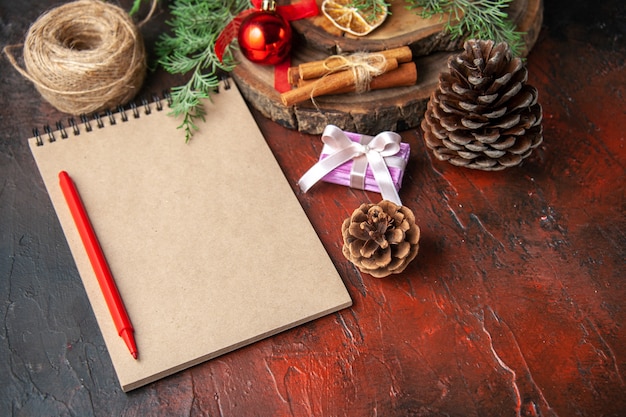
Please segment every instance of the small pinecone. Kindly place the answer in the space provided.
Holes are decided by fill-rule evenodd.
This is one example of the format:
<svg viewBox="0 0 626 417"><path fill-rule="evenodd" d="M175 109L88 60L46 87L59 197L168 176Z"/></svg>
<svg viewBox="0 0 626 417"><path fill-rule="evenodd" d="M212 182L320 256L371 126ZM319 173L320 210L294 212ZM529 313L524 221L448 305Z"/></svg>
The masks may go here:
<svg viewBox="0 0 626 417"><path fill-rule="evenodd" d="M363 204L357 209L342 223L342 232L344 244L342 249L343 255L362 271L380 279L390 274L402 272L406 267L417 255L419 247L420 229L415 223L415 217L411 210L403 206L398 206L392 202L384 200L377 204Z"/></svg>
<svg viewBox="0 0 626 417"><path fill-rule="evenodd" d="M448 61L449 72L444 72L440 75L438 87L431 95L421 126L426 144L439 160L446 160L455 165L484 170L495 171L520 164L542 141L542 108L537 101L538 91L527 83L528 71L519 57L512 58L508 43L495 44L491 41L470 40L465 43L463 52Z"/></svg>

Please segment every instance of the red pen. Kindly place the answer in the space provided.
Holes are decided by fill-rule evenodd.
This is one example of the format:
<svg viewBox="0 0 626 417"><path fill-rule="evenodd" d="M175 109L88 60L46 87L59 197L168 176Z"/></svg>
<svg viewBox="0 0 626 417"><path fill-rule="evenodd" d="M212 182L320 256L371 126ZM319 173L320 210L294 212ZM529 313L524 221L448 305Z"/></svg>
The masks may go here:
<svg viewBox="0 0 626 417"><path fill-rule="evenodd" d="M93 268L99 284L119 335L124 341L128 347L132 356L137 360L138 354L134 337L134 330L131 323L116 285L81 199L77 189L67 172L61 171L59 175L60 185L79 233Z"/></svg>

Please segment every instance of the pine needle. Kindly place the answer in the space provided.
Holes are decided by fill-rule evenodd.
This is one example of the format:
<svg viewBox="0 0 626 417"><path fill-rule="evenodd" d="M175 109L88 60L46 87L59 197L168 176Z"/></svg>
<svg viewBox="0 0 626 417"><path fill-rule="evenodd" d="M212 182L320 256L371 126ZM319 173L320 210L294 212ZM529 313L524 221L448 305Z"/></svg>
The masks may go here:
<svg viewBox="0 0 626 417"><path fill-rule="evenodd" d="M364 15L365 19L369 22L375 21L382 12L386 10L387 14L391 14L390 9L390 5L387 1L383 0L353 0L347 5L361 11L367 13L367 15Z"/></svg>

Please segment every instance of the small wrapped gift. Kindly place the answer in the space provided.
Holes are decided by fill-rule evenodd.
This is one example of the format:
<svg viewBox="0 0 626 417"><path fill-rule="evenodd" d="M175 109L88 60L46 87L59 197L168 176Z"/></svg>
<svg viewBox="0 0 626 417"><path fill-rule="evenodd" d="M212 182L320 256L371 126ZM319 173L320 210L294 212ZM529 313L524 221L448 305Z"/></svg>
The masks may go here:
<svg viewBox="0 0 626 417"><path fill-rule="evenodd" d="M401 142L401 137L397 133L386 131L374 136L363 135L350 132L345 132L333 125L327 125L322 135L322 140L324 144L319 161L304 174L298 183L304 192L320 180L327 182L380 193L384 199L394 202L398 205L402 205L398 194L410 152L409 145Z"/></svg>

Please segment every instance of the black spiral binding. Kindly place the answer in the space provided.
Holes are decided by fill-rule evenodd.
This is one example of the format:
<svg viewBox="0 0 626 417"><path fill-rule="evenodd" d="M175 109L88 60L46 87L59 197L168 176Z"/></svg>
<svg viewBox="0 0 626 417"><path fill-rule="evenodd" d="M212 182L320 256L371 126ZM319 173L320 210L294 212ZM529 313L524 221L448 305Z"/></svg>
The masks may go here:
<svg viewBox="0 0 626 417"><path fill-rule="evenodd" d="M149 100L144 98L139 101L139 106L136 102L132 102L125 107L121 105L114 110L109 110L99 113L94 113L90 115L83 114L79 116L79 121L77 122L74 117L68 118L67 127L60 121L56 121L56 130L53 130L50 125L43 126L43 134L36 126L33 130L33 136L35 137L37 146L43 146L45 141L44 136L51 143L56 141L58 136L61 139L68 139L70 135L77 136L81 135L81 129L85 132L90 132L96 129L101 129L106 127L115 125L119 122L125 122L129 121L129 112L135 120L143 115L150 115L153 110L162 111L164 107L163 102L164 100L170 108L172 103L171 93L168 91L164 91L161 96L155 95Z"/></svg>

